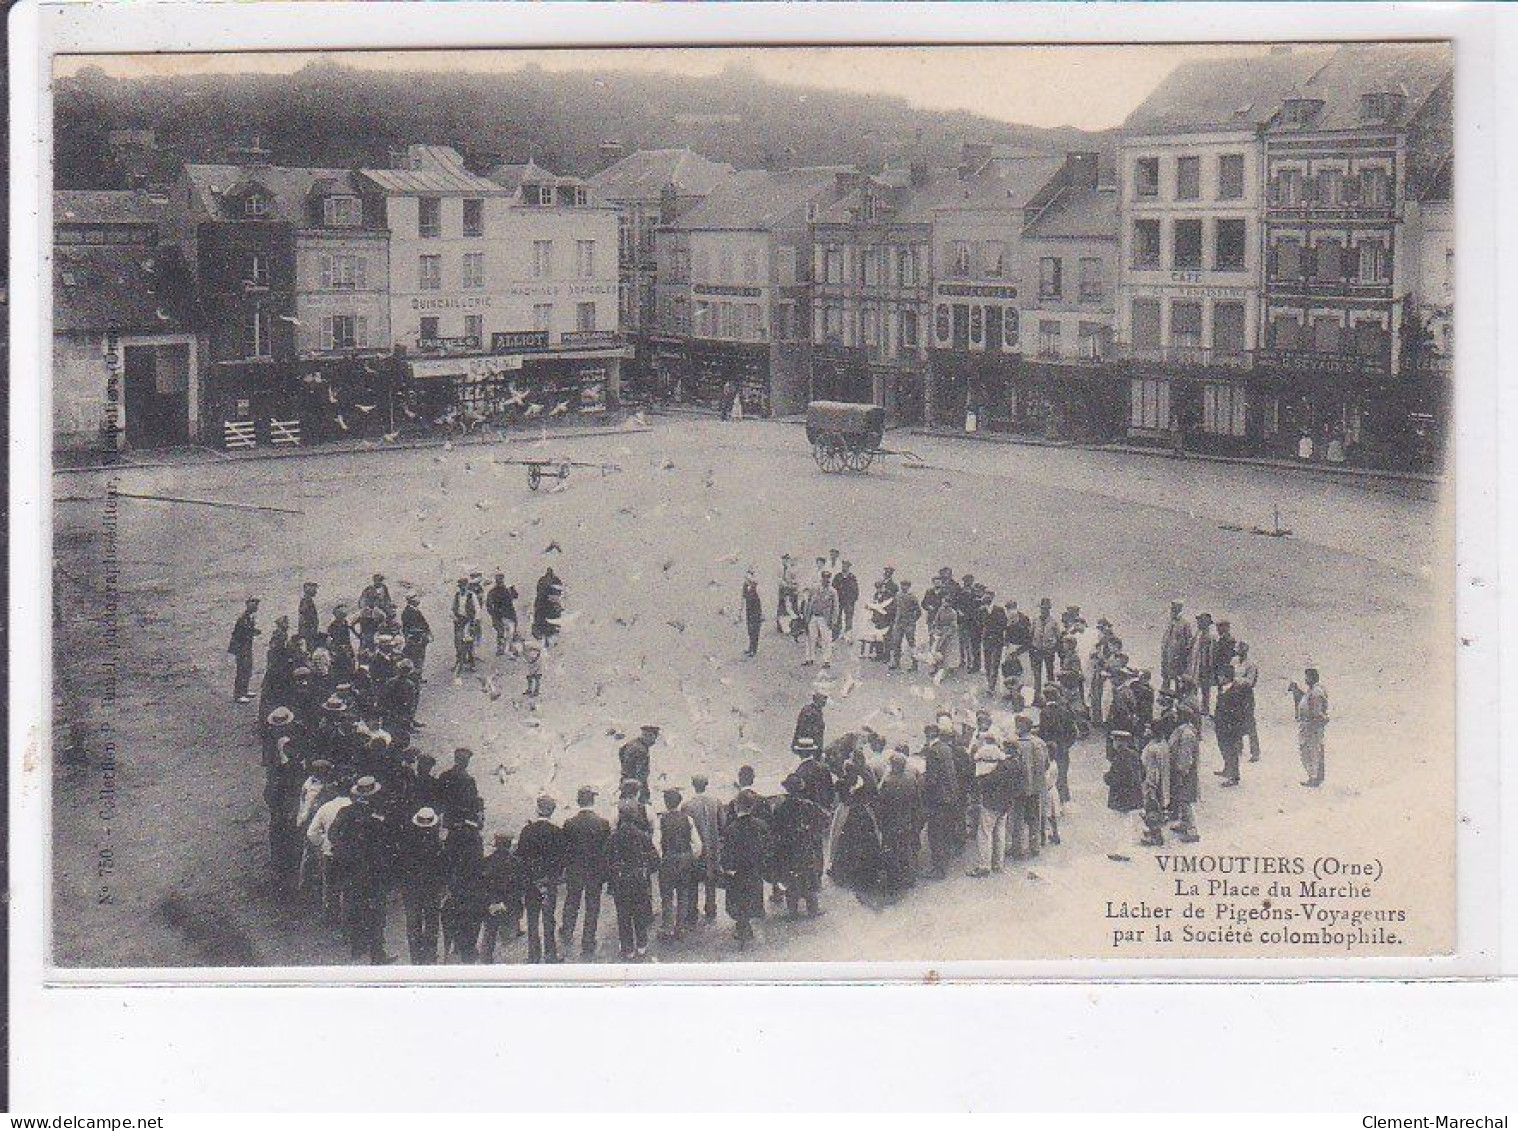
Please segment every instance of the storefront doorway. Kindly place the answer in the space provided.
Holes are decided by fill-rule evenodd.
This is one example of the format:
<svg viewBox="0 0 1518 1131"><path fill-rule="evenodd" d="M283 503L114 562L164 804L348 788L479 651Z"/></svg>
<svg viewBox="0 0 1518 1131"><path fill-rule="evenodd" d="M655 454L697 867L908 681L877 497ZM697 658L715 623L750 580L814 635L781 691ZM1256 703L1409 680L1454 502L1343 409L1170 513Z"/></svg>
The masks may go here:
<svg viewBox="0 0 1518 1131"><path fill-rule="evenodd" d="M123 366L126 442L130 448L157 448L187 444L190 438L189 423L190 348L187 344L126 346L123 351Z"/></svg>

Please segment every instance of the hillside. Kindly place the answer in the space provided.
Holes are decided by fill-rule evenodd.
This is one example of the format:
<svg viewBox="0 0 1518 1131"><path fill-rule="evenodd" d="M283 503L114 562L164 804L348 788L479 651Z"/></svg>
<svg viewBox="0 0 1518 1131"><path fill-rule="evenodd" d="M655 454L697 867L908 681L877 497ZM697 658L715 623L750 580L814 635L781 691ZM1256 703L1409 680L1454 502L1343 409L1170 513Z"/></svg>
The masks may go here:
<svg viewBox="0 0 1518 1131"><path fill-rule="evenodd" d="M111 128L153 128L170 158L201 161L221 158L231 144L257 134L278 164L343 166L384 164L390 147L417 141L453 144L478 167L496 158L533 159L559 171L589 174L608 162L601 145L612 140L629 152L638 148L688 146L742 168L849 163L868 168L913 158L950 163L964 139L1060 149L1087 148L1111 157L1116 135L1010 125L969 114L921 110L900 99L776 85L739 66L705 79L629 72L553 73L534 67L503 75L361 71L323 61L291 75L220 75L122 80L93 69L55 83L57 184L61 187L115 187L121 181L104 142Z"/></svg>

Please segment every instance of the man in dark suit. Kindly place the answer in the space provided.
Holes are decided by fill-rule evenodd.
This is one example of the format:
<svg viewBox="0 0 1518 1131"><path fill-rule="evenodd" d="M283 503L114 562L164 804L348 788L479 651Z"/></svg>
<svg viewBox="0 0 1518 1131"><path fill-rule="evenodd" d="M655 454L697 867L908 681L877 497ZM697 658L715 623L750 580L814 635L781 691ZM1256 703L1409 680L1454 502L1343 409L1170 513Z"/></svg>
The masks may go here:
<svg viewBox="0 0 1518 1131"><path fill-rule="evenodd" d="M594 811L597 794L593 787L584 786L577 793L578 812L563 824L565 851L565 885L561 943L567 954L575 934L583 899L585 918L580 954L588 959L595 952L602 891L606 881L607 847L612 831L611 823Z"/></svg>
<svg viewBox="0 0 1518 1131"><path fill-rule="evenodd" d="M801 749L800 743L804 738L813 740L810 749L820 752L824 747L825 721L823 710L828 700L827 694L820 692L814 692L812 702L802 708L798 715L793 737L792 749L799 753Z"/></svg>
<svg viewBox="0 0 1518 1131"><path fill-rule="evenodd" d="M234 682L234 698L239 702L246 703L252 700L249 688L253 666L253 652L254 638L262 632L256 626L256 616L260 602L257 597L248 597L244 610L237 619L231 634L228 651L234 658L236 667Z"/></svg>
<svg viewBox="0 0 1518 1131"><path fill-rule="evenodd" d="M987 592L984 597L985 602L981 623L981 643L982 659L990 693L995 697L999 691L1001 660L1007 644L1010 622L1007 609L996 603L994 593Z"/></svg>
<svg viewBox="0 0 1518 1131"><path fill-rule="evenodd" d="M644 805L650 801L649 779L651 771L651 748L657 741L660 731L659 726L643 725L638 737L630 740L618 750L620 781L637 781L639 785L638 800Z"/></svg>
<svg viewBox="0 0 1518 1131"><path fill-rule="evenodd" d="M565 833L551 819L557 805L554 799L545 795L537 799L537 817L524 826L517 842L517 854L522 864L528 939L528 962L560 962L555 927L559 885L563 877L565 858Z"/></svg>
<svg viewBox="0 0 1518 1131"><path fill-rule="evenodd" d="M438 777L436 791L443 816L450 827L459 821L468 820L479 822L483 814L483 801L476 783L468 768L474 752L464 746L455 749L453 766Z"/></svg>

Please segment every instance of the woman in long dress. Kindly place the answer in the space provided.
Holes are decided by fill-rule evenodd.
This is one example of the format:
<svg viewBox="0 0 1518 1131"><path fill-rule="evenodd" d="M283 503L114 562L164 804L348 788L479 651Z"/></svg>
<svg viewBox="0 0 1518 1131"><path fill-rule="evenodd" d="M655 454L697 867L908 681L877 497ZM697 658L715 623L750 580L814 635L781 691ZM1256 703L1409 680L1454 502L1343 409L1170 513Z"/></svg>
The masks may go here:
<svg viewBox="0 0 1518 1131"><path fill-rule="evenodd" d="M832 859L832 876L836 883L852 890L862 899L878 894L882 887L884 863L882 839L876 808L878 790L873 773L861 778L848 798L848 812L840 831Z"/></svg>

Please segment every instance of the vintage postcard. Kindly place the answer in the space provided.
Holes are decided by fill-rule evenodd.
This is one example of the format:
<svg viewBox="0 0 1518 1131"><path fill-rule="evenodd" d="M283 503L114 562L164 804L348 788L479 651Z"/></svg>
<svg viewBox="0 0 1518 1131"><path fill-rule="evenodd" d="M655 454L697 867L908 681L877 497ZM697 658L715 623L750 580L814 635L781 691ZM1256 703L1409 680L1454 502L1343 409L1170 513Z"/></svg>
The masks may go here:
<svg viewBox="0 0 1518 1131"><path fill-rule="evenodd" d="M1456 648L1455 220L1458 53L1447 39L1296 42L55 54L50 61L52 143L45 220L52 564L49 933L54 974L347 967L340 976L524 978L831 976L1020 961L1140 975L1171 960L1254 960L1253 970L1376 972L1457 955Z"/></svg>

